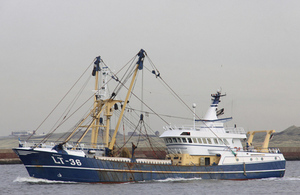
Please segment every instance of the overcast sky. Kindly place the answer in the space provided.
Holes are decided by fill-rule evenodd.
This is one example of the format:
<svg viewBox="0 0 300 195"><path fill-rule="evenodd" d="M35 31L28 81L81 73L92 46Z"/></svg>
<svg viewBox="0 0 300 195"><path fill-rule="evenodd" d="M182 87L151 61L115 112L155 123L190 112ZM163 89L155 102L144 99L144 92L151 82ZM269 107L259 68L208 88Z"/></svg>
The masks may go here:
<svg viewBox="0 0 300 195"><path fill-rule="evenodd" d="M221 103L228 115L233 117L233 123L250 130L274 129L279 132L293 125L300 126L299 86L300 80L300 1L272 0L231 1L197 0L159 0L93 1L87 0L83 1L71 0L67 1L13 0L0 0L0 63L1 67L0 76L1 89L0 102L0 136L9 134L13 131L31 130L35 129L56 104L82 72L96 56L101 55L107 64L117 70L136 54L141 48L145 49L154 63L160 70L163 77L182 98L190 105L197 103L197 115L203 116L210 103L210 94L221 88L227 95ZM177 110L176 116L182 112Z"/></svg>

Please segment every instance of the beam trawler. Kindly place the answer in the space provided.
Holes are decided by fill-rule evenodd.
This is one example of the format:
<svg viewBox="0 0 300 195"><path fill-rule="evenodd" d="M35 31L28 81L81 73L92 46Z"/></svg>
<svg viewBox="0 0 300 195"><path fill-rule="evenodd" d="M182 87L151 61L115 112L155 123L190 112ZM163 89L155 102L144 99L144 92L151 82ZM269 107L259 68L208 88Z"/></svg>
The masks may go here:
<svg viewBox="0 0 300 195"><path fill-rule="evenodd" d="M89 112L63 140L56 144L49 145L44 142L32 145L27 142L20 142L19 147L13 149L20 158L31 177L60 181L86 182L95 183L117 183L159 180L171 178L189 178L242 180L275 177L284 177L286 160L277 148L268 148L269 139L274 130L262 131L258 132L266 132L265 140L261 148L254 148L251 142L256 131L248 132L249 136L244 147L242 142L247 139L246 133L242 127L224 127L224 123L232 119L231 117L219 118L225 109L218 110L219 101L224 95L219 91L211 95L212 102L204 118L197 117L194 110L193 124L188 126L176 126L166 125L160 138L164 140L167 152L165 159L145 158L135 158L136 145L132 143L131 154L127 148L116 148L116 136L124 118L130 97L137 95L132 92L138 72L144 69L144 60L147 55L143 49L136 56L136 62L122 81L116 74L111 73L100 57L96 58L93 62L94 66L92 74L95 78L95 85L93 107ZM111 78L119 84L107 99L108 78L111 74ZM121 104L121 108L115 127L111 127L111 120L117 104ZM121 87L128 89L124 101L117 99L118 93ZM91 142L89 146L81 144L83 139L91 130ZM70 141L78 132L83 133L74 144ZM157 79L162 79L158 70L151 71ZM100 145L97 139L101 131L103 135L103 141ZM123 83L132 78L128 87ZM143 113L138 120L143 122ZM110 129L114 129L114 133L110 136ZM86 130L81 131L82 127Z"/></svg>

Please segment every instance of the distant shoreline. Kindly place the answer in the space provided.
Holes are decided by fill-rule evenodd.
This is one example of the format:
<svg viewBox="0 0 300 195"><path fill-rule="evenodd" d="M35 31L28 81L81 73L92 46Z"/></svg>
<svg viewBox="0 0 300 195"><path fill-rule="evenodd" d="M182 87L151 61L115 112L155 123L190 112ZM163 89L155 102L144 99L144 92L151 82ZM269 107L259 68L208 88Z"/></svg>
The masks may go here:
<svg viewBox="0 0 300 195"><path fill-rule="evenodd" d="M18 156L16 155L12 149L0 149L0 164L20 164L22 163Z"/></svg>

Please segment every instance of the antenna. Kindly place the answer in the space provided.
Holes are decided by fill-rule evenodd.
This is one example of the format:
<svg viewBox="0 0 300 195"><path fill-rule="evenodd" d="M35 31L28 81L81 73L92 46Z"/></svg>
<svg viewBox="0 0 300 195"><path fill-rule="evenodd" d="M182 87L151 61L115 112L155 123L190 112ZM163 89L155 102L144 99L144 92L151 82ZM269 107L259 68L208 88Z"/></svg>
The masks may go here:
<svg viewBox="0 0 300 195"><path fill-rule="evenodd" d="M193 121L194 129L196 129L196 128L195 125L196 127L195 121L196 123L196 114L195 113L196 109L196 105L194 102L192 106L193 108Z"/></svg>

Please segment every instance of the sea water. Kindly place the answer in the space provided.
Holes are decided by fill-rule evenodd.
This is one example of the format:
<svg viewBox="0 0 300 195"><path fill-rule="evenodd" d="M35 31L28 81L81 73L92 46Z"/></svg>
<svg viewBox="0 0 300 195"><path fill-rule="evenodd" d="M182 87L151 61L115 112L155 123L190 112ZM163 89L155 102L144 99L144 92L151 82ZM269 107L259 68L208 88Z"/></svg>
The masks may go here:
<svg viewBox="0 0 300 195"><path fill-rule="evenodd" d="M37 194L66 195L103 194L108 195L112 194L116 195L137 194L145 195L150 194L160 194L164 195L173 194L177 195L184 194L205 194L209 195L214 194L220 194L224 195L229 194L300 194L300 161L287 161L285 178L276 178L260 179L240 181L224 180L202 180L201 178L185 179L181 178L133 183L117 184L94 184L86 183L64 182L59 182L33 178L29 177L24 165L0 165L0 194L24 194L33 195Z"/></svg>

